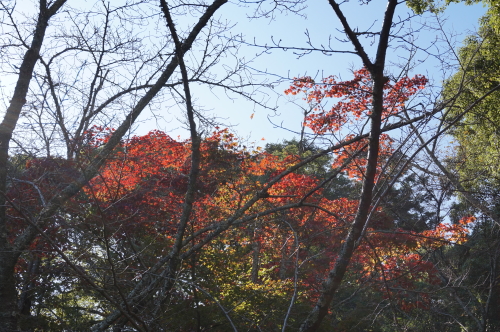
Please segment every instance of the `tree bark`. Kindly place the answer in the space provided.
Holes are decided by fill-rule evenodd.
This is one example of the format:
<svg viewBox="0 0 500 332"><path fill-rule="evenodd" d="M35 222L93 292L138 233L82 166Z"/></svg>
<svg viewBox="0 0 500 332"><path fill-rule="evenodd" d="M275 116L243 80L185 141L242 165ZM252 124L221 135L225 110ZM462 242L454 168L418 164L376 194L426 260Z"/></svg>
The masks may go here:
<svg viewBox="0 0 500 332"><path fill-rule="evenodd" d="M356 35L349 26L338 4L334 1L330 0L330 4L343 25L345 33L349 38L366 67L370 72L373 81L372 102L372 110L368 152L366 167L360 199L356 215L348 234L343 243L334 265L324 282L319 298L315 306L300 328L301 332L312 332L318 330L325 316L337 290L341 284L356 247L356 243L362 235L372 203L372 197L376 174L379 151L379 142L381 131L381 119L383 111L383 100L384 96L383 89L387 79L384 75L385 60L388 44L389 36L395 9L398 4L396 0L389 0L385 14L378 45L376 58L374 64L369 60Z"/></svg>
<svg viewBox="0 0 500 332"><path fill-rule="evenodd" d="M7 174L9 159L9 147L13 132L15 130L22 108L25 104L30 82L31 81L36 63L39 58L49 20L59 11L61 7L65 4L66 0L57 0L48 8L45 0L40 0L39 13L36 26L30 46L25 54L19 70L18 78L10 104L0 126L0 193L3 194L7 192ZM20 252L14 250L9 241L7 230L6 201L5 196L0 195L0 331L13 331L17 330L18 318L19 314L18 310L16 285L14 277L14 268Z"/></svg>

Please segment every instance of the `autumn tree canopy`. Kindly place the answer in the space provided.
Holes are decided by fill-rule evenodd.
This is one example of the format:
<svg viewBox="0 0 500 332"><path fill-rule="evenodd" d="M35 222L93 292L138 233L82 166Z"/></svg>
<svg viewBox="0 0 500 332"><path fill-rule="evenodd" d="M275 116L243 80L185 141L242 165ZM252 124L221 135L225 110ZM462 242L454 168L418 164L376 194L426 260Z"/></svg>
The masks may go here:
<svg viewBox="0 0 500 332"><path fill-rule="evenodd" d="M82 4L69 0L39 0L30 13L11 1L1 1L2 53L1 70L12 86L3 93L5 109L0 127L0 331L372 331L493 330L498 327L498 228L496 150L497 53L494 46L497 35L490 11L477 37L469 37L457 54L458 69L438 88L429 76L413 69L415 52L423 48L410 36L421 32L405 30L424 12L437 11L433 1L408 1L415 15L400 15L409 9L404 2L389 0L376 25L363 32L347 14L348 3L328 0L329 11L341 28L332 32L339 44L315 46L313 37L307 32L307 46L285 46L272 38L272 44L261 45L233 32L226 8L247 13L247 17L279 20L281 13L299 15L308 1L178 1L156 0ZM300 58L313 54L349 54L361 64L346 78L324 68L325 77L300 76L278 79L288 85L278 95L302 110L303 117L297 137L264 145L243 139L218 116L209 116L200 89L207 89L218 98L230 97L238 109L241 98L254 103L255 109L273 110L267 70L254 69L240 49L246 47L263 50L260 55L291 50ZM163 113L168 108L186 129L185 139L156 128L143 135L133 133L145 112ZM355 1L353 6L371 6L370 1ZM392 52L404 61L395 66ZM439 60L446 49L433 54Z"/></svg>

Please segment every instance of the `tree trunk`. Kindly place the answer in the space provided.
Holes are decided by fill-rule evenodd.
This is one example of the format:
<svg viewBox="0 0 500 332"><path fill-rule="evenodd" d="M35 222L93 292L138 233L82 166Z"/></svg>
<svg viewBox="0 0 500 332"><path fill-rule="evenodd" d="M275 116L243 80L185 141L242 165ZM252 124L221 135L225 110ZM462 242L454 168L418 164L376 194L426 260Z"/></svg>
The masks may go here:
<svg viewBox="0 0 500 332"><path fill-rule="evenodd" d="M18 78L10 104L0 125L0 331L16 331L19 312L18 307L16 284L14 277L14 267L21 252L11 246L9 242L7 228L7 218L6 211L7 207L5 194L8 188L7 179L7 175L9 159L9 145L20 115L22 108L25 104L30 82L32 78L35 65L38 60L48 24L50 18L56 14L59 9L63 6L66 0L57 0L48 8L45 0L40 0L39 13L35 30L32 39L30 47L26 52L19 70Z"/></svg>
<svg viewBox="0 0 500 332"><path fill-rule="evenodd" d="M323 284L319 299L307 318L300 327L301 332L312 332L318 330L322 321L328 312L329 307L337 290L341 284L355 250L356 244L361 237L368 221L368 217L372 203L372 194L375 181L379 152L379 145L381 130L381 119L384 108L383 104L384 98L383 88L388 79L384 75L385 61L389 37L395 9L398 4L397 0L389 0L385 14L374 64L369 58L358 39L356 34L350 27L338 4L334 0L329 0L330 4L343 25L345 32L371 75L373 83L372 96L372 110L368 152L362 190L356 215L348 234L342 246L333 268L329 273Z"/></svg>
<svg viewBox="0 0 500 332"><path fill-rule="evenodd" d="M17 296L16 285L14 275L14 268L16 260L13 255L2 251L0 258L0 332L17 331L18 318L19 314L18 313Z"/></svg>

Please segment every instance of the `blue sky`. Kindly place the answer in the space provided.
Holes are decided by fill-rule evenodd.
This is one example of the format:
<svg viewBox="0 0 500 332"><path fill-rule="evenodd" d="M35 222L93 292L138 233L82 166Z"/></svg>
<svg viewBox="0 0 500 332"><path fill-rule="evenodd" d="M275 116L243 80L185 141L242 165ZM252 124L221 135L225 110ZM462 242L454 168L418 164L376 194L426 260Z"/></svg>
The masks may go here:
<svg viewBox="0 0 500 332"><path fill-rule="evenodd" d="M271 45L274 40L286 46L306 46L306 30L315 45L331 43L331 48L352 51L352 46L348 43L339 42L336 38L345 38L340 31L340 23L327 1L307 1L307 7L298 15L287 13L277 14L274 19L268 18L249 19L252 6L245 8L232 3L222 8L219 13L220 17L236 25L226 37L242 34L248 42L255 42L261 45ZM301 119L299 106L282 94L289 84L286 80L280 84L273 83L273 89L263 90L268 97L269 106L277 106L276 112L255 105L236 96L232 96L232 100L219 91L214 93L204 89L194 89L194 96L203 107L219 117L220 121L228 125L242 138L262 144L261 138L265 138L266 142L275 142L295 136L292 132L300 128ZM248 65L257 72L265 72L269 74L257 77L272 83L279 77L289 78L307 75L319 78L330 75L336 75L344 79L351 79L350 70L360 68L361 62L354 54L336 54L329 56L319 53L313 53L299 58L292 50L273 50L263 54L261 48L241 44L239 55L252 62ZM481 5L466 6L462 4L451 4L439 18L452 45L457 47L466 35L474 32L478 26L478 18L484 14L485 8ZM360 5L360 1L351 1L342 6L346 17L353 27L361 31L367 30L378 31L381 25L386 2L379 0L372 0L369 5ZM422 48L428 48L433 42L437 44L428 50L433 53L444 52L448 46L441 32L425 28L424 25L436 27L438 18L429 14L421 17L413 18L410 23L405 24L404 29L422 30L406 36ZM417 52L413 60L414 65L413 74L423 74L432 79L435 85L439 85L443 78L452 72L442 73L440 62L423 52ZM138 135L157 127L175 136L187 137L176 120L176 111L171 111L166 122L146 120L135 130ZM389 54L390 65L388 71L396 74L401 70L397 67L407 62L408 52L401 41L393 41ZM403 5L399 5L396 13L397 17L405 18L412 13ZM370 47L370 40L364 40L368 54L374 55L374 47ZM276 128L269 120L281 125L287 129ZM298 104L304 106L301 99L294 101Z"/></svg>
<svg viewBox="0 0 500 332"><path fill-rule="evenodd" d="M206 110L206 116L215 116L222 126L227 125L243 139L261 145L267 142L276 142L294 137L293 131L299 131L302 118L300 108L307 105L299 98L291 99L282 93L289 87L292 78L308 75L318 79L334 74L344 80L351 79L351 70L361 68L361 63L358 57L352 54L337 54L327 55L317 52L300 57L292 50L282 50L276 49L265 52L263 48L249 45L253 43L263 46L279 42L282 46L307 47L308 38L317 46L330 44L331 49L353 51L352 45L338 40L346 38L341 31L341 26L327 0L312 0L304 1L307 6L298 14L274 11L275 17L249 18L257 6L251 1L234 0L222 7L216 16L234 27L222 35L221 40L241 35L248 44L241 44L236 56L248 62L248 73L255 75L256 81L268 83L269 87L261 88L256 97L274 110L259 106L236 95L193 85L193 95L200 109ZM444 40L444 33L453 47L458 47L466 35L475 32L478 20L486 10L481 4L466 6L462 4L451 4L440 17L444 32L431 30L437 26L438 18L430 14L414 18L403 26L404 31L418 31L405 36L421 48L433 53L452 54L446 50L450 47ZM179 120L184 117L181 109L174 104L160 104L156 113L144 112L135 128L134 134L142 135L153 129L160 129L174 137L188 138L187 132ZM363 1L351 0L343 2L342 8L353 29L379 31L387 2L382 0L370 0L368 5L360 5ZM441 63L424 52L420 51L414 55L412 74L425 74L437 87L451 71L443 72ZM387 72L396 76L400 71L399 66L406 64L409 53L404 42L392 41ZM404 19L413 13L403 4L397 7L396 17ZM368 54L374 57L374 40L364 39L363 43ZM2 78L3 89L10 95L9 78ZM220 65L234 65L234 59L228 58L222 60ZM18 6L18 10L32 12L36 7ZM89 1L78 5L94 7L94 1ZM117 5L123 0L113 0L112 5ZM190 23L179 18L181 25ZM283 127L278 129L271 121ZM213 74L223 75L222 71ZM265 1L269 5L274 1ZM452 59L447 64L454 64Z"/></svg>

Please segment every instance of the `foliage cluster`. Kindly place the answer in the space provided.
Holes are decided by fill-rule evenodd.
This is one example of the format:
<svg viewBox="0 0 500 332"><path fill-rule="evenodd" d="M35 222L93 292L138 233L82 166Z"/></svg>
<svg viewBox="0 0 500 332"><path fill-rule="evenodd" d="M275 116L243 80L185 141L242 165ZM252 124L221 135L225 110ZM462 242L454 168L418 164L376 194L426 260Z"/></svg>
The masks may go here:
<svg viewBox="0 0 500 332"><path fill-rule="evenodd" d="M247 42L226 35L231 27L217 16L221 7L229 5L254 8L253 17L274 17L279 10L298 13L305 0L241 1L137 0L118 5L102 2L87 10L69 7L70 0L39 1L37 15L24 21L14 2L1 1L0 71L17 79L0 128L0 331L332 331L492 331L500 329L499 155L500 143L498 96L500 81L499 28L496 1L485 1L490 7L477 36L469 37L459 51L457 72L446 80L439 98L431 100L426 76L410 74L411 60L398 75L389 74L388 55L394 45L402 42L412 58L417 47L403 30L412 17L396 19L400 1L388 0L380 31L354 29L343 13L347 2L328 1L353 52L314 46L310 37L307 46L293 48L300 57L312 52L353 54L361 60L362 68L352 71L353 79L296 77L284 94L305 104L300 138L253 149L202 111L192 87L198 85L241 96L268 108L259 93L270 85L256 83L252 68L236 51ZM145 108L165 108L167 104L179 104L190 138L176 140L158 129L141 136L126 136ZM433 0L406 2L417 13L442 10ZM441 154L443 137L453 136L455 147ZM264 45L265 52L286 47ZM156 32L146 29L155 20ZM367 36L372 44L363 45Z"/></svg>

